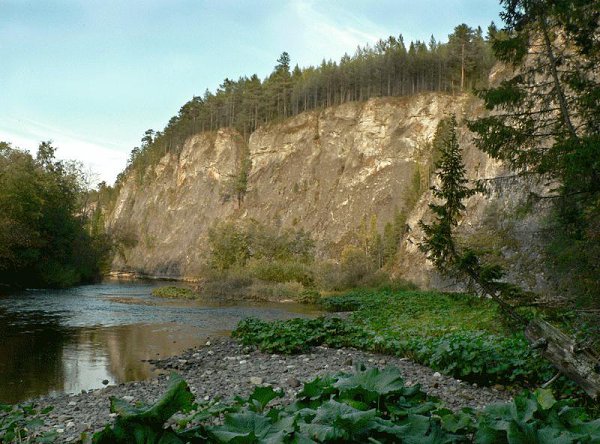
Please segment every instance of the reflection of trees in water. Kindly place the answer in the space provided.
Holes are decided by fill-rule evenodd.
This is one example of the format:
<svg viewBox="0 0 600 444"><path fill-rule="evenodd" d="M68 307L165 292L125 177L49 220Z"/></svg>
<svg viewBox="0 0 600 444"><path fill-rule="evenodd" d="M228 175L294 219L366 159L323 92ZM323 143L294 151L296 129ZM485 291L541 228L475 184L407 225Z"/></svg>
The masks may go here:
<svg viewBox="0 0 600 444"><path fill-rule="evenodd" d="M90 351L89 359L106 360L107 370L113 380L118 382L145 379L149 377L152 373L150 365L141 361L157 358L159 353L161 357L175 354L198 344L200 338L195 328L187 326L183 331L180 326L160 324L147 325L141 324L135 324L78 331L76 340L80 343L93 344Z"/></svg>
<svg viewBox="0 0 600 444"><path fill-rule="evenodd" d="M64 384L64 370L62 362L63 347L70 339L72 332L60 325L60 319L56 317L50 317L43 313L38 312L16 313L7 313L0 308L0 376L2 380L0 387L0 402L13 402L47 392L49 388L53 390L63 390Z"/></svg>

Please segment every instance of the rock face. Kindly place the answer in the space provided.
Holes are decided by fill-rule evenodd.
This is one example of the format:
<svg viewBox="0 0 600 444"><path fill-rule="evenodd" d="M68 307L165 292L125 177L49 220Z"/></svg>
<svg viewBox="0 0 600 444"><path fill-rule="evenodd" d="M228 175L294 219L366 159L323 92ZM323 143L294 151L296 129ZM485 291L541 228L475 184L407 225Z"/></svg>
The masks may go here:
<svg viewBox="0 0 600 444"><path fill-rule="evenodd" d="M424 94L406 98L381 98L359 103L349 103L319 111L307 112L278 123L266 125L252 134L247 145L237 133L228 129L196 135L188 139L180 154L167 154L142 178L130 175L123 184L114 209L108 216L108 226L133 234L137 240L115 257L112 269L162 277L192 278L198 275L207 253L206 239L209 227L216 221L254 219L276 230L291 228L308 230L316 242L319 255L337 257L341 248L358 228L362 220L376 215L380 231L386 222L391 221L396 210L407 211L407 232L401 246L395 272L426 287L440 287L448 284L434 274L417 247L419 241L418 220L427 216L427 205L431 197L427 190L433 177L431 141L440 120L454 113L459 121L460 140L470 178L497 177L504 169L474 147L463 120L482 114L480 103L470 95L454 96L438 94ZM521 241L531 244L531 239L519 239L519 226L504 227L493 212L503 215L523 197L516 193L497 192L490 196L472 198L463 224L465 233L491 222L497 230L490 242L502 241L500 247L513 244L505 254L514 254ZM226 199L227 184L239 170L244 154L249 151L252 164L246 197L240 205L236 199ZM531 227L531 221L521 220L522 227Z"/></svg>

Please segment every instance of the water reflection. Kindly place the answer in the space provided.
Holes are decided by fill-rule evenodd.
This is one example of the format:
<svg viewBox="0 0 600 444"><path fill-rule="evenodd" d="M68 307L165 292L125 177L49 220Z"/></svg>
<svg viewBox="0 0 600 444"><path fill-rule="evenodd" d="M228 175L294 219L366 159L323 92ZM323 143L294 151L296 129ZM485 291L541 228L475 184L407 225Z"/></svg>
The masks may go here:
<svg viewBox="0 0 600 444"><path fill-rule="evenodd" d="M152 375L152 369L144 360L176 354L188 348L203 344L208 336L227 334L241 318L248 316L273 319L316 314L306 307L283 304L230 304L221 306L199 302L163 300L151 296L151 289L156 283L126 282L122 283L110 282L61 291L45 291L25 292L0 298L0 402L17 402L36 396L61 392L77 392L81 390L101 387L104 378L113 383L145 379Z"/></svg>

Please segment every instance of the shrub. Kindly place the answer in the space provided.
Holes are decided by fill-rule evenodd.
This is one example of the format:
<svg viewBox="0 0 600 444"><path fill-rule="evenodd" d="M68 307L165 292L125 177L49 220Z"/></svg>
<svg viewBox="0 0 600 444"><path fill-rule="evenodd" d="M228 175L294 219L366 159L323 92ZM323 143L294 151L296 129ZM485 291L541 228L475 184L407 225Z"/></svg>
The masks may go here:
<svg viewBox="0 0 600 444"><path fill-rule="evenodd" d="M344 248L342 252L340 264L344 285L345 283L345 288L356 287L362 281L372 272L372 268L370 260L365 252L359 248L351 245Z"/></svg>
<svg viewBox="0 0 600 444"><path fill-rule="evenodd" d="M276 282L276 283L254 280L252 284L246 289L246 296L254 300L282 301L285 300L298 300L299 296L303 293L304 287L299 282Z"/></svg>
<svg viewBox="0 0 600 444"><path fill-rule="evenodd" d="M308 287L314 285L314 277L311 267L304 263L292 261L279 261L277 260L271 261L264 259L250 261L248 265L248 272L254 277L263 281L276 282L296 282L300 283L304 286Z"/></svg>

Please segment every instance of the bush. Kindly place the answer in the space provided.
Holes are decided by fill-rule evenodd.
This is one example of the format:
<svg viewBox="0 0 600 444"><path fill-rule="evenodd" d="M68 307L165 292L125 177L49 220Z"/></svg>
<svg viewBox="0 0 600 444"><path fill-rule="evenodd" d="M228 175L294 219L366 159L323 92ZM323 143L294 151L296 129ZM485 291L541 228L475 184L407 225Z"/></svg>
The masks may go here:
<svg viewBox="0 0 600 444"><path fill-rule="evenodd" d="M298 300L300 296L304 291L304 287L299 282L277 282L275 283L256 280L246 289L246 296L253 300L283 301Z"/></svg>
<svg viewBox="0 0 600 444"><path fill-rule="evenodd" d="M232 268L245 266L250 259L263 260L268 263L272 261L298 263L307 263L313 260L314 243L307 232L300 230L285 230L279 233L273 233L273 230L251 219L248 223L221 222L217 223L209 229L208 238L210 253L210 262L212 267L219 270L226 270ZM269 278L263 280L275 280Z"/></svg>
<svg viewBox="0 0 600 444"><path fill-rule="evenodd" d="M247 266L249 274L253 277L263 281L276 282L297 282L306 287L311 287L314 283L314 278L312 268L305 263L290 261L277 261L279 260L270 261L265 259L251 260Z"/></svg>
<svg viewBox="0 0 600 444"><path fill-rule="evenodd" d="M364 251L357 247L351 245L344 248L342 252L340 265L344 283L346 288L358 286L367 276L371 274L372 268L370 260Z"/></svg>
<svg viewBox="0 0 600 444"><path fill-rule="evenodd" d="M304 290L300 295L297 300L298 302L308 304L315 304L319 303L321 299L321 295L319 291L315 290Z"/></svg>

